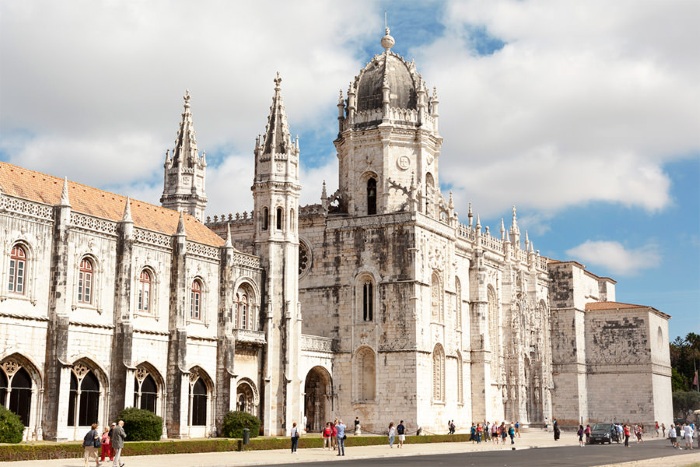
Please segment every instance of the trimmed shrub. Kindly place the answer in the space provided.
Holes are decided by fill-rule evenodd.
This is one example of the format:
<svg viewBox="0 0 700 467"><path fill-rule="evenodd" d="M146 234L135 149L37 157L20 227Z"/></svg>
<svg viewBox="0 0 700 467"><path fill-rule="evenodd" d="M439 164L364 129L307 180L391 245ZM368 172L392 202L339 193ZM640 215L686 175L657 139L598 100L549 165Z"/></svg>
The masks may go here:
<svg viewBox="0 0 700 467"><path fill-rule="evenodd" d="M0 406L0 443L20 443L23 438L24 426L19 416L2 406Z"/></svg>
<svg viewBox="0 0 700 467"><path fill-rule="evenodd" d="M132 408L126 408L120 414L119 418L124 421L124 429L127 434L127 441L156 441L161 440L163 424L162 418L147 410Z"/></svg>
<svg viewBox="0 0 700 467"><path fill-rule="evenodd" d="M250 431L250 438L257 437L259 433L261 422L258 418L246 412L234 411L226 413L223 422L221 436L228 438L243 438L243 429L247 427Z"/></svg>

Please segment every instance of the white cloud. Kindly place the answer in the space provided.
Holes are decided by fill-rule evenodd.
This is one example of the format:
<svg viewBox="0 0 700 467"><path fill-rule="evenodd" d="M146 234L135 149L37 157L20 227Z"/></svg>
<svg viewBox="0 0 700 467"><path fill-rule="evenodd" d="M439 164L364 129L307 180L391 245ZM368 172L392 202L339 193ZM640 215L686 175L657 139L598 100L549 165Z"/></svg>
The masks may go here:
<svg viewBox="0 0 700 467"><path fill-rule="evenodd" d="M611 241L595 241L589 240L565 252L568 256L584 264L603 268L616 275L626 276L635 275L643 270L658 267L661 262L661 255L656 244L650 243L635 249L628 249L619 242Z"/></svg>
<svg viewBox="0 0 700 467"><path fill-rule="evenodd" d="M251 210L252 150L256 134L263 133L271 99L275 72L281 71L283 92L292 134L334 134L336 97L371 57L360 52L369 40L377 53L383 11L376 1L223 2L70 0L63 2L30 0L0 3L0 126L2 134L0 149L13 163L91 184L117 186L159 199L164 150L172 148L185 89L190 89L199 148L217 156L208 173L209 213ZM700 150L700 63L694 58L699 33L694 21L700 14L699 2L573 1L473 1L445 1L444 30L430 43L406 52L399 42L395 49L415 62L430 86L437 86L440 102L440 129L445 140L441 158L441 183L453 187L457 212L464 218L470 200L483 219L508 211L511 205L545 219L568 207L598 200L656 212L670 205L670 181L663 168L666 162ZM324 178L331 193L338 185L334 154L310 154L302 137L302 158L319 169L304 168L302 201L317 202ZM491 56L476 56L466 34L467 26L480 26L507 44Z"/></svg>

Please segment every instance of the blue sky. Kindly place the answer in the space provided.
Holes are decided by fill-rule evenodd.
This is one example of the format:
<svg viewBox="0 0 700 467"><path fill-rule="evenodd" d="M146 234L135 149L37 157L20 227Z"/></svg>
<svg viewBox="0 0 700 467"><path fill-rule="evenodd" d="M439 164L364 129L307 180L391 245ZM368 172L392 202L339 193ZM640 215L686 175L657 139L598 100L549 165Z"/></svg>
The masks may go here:
<svg viewBox="0 0 700 467"><path fill-rule="evenodd" d="M207 185L210 215L250 210L254 140L263 131L271 100L275 73L279 70L292 133L300 136L303 168L303 203L318 202L324 179L331 193L337 188L337 163L332 142L337 132L336 97L380 48L385 12L396 44L393 50L415 63L429 87L438 88L442 145L440 182L446 195L451 190L464 223L469 203L495 234L503 217L508 224L513 204L518 208L519 224L544 256L582 262L592 273L617 279L617 301L649 305L671 315L670 337L700 331L700 68L698 57L700 3L692 1L478 1L377 1L329 2L321 0L232 2L66 0L62 2L2 0L0 4L0 159L157 203L162 190L162 160L173 144L185 89L190 89L199 149L205 150L210 164Z"/></svg>

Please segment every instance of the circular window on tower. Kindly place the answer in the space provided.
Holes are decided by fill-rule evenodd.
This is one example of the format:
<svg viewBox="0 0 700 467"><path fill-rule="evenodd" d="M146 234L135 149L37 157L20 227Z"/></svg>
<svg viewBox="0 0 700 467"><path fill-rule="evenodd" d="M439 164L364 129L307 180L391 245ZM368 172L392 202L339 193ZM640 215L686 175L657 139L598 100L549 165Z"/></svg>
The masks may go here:
<svg viewBox="0 0 700 467"><path fill-rule="evenodd" d="M305 242L300 240L299 249L299 276L301 277L305 275L309 271L311 264L312 257L311 252L309 246Z"/></svg>

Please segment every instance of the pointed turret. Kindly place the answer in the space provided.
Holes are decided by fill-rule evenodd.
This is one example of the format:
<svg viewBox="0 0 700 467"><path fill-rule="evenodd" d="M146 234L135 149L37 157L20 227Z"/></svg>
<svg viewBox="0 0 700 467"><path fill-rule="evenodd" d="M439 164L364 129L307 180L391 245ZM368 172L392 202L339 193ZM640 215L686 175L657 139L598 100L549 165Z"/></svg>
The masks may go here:
<svg viewBox="0 0 700 467"><path fill-rule="evenodd" d="M126 199L124 211L122 219L122 222L133 222L131 214L130 205L130 199L128 196Z"/></svg>
<svg viewBox="0 0 700 467"><path fill-rule="evenodd" d="M268 119L268 123L263 140L262 154L270 155L273 154L281 154L294 153L295 145L293 145L288 126L286 114L281 92L281 79L279 71L274 80L275 84L273 100L270 110L270 115Z"/></svg>
<svg viewBox="0 0 700 467"><path fill-rule="evenodd" d="M517 223L517 215L516 208L517 207L513 206L512 211L512 222L509 233L510 233L510 240L514 248L520 248L520 230Z"/></svg>
<svg viewBox="0 0 700 467"><path fill-rule="evenodd" d="M69 207L70 207L69 193L68 188L68 181L66 176L64 179L64 183L62 189L60 201L60 206Z"/></svg>
<svg viewBox="0 0 700 467"><path fill-rule="evenodd" d="M206 164L205 154L199 155L190 105L190 94L187 90L184 96L184 107L175 142L175 147L172 152L166 152L164 167L164 190L160 201L164 207L180 211L184 211L192 215L201 222L204 216L207 200L205 192Z"/></svg>

